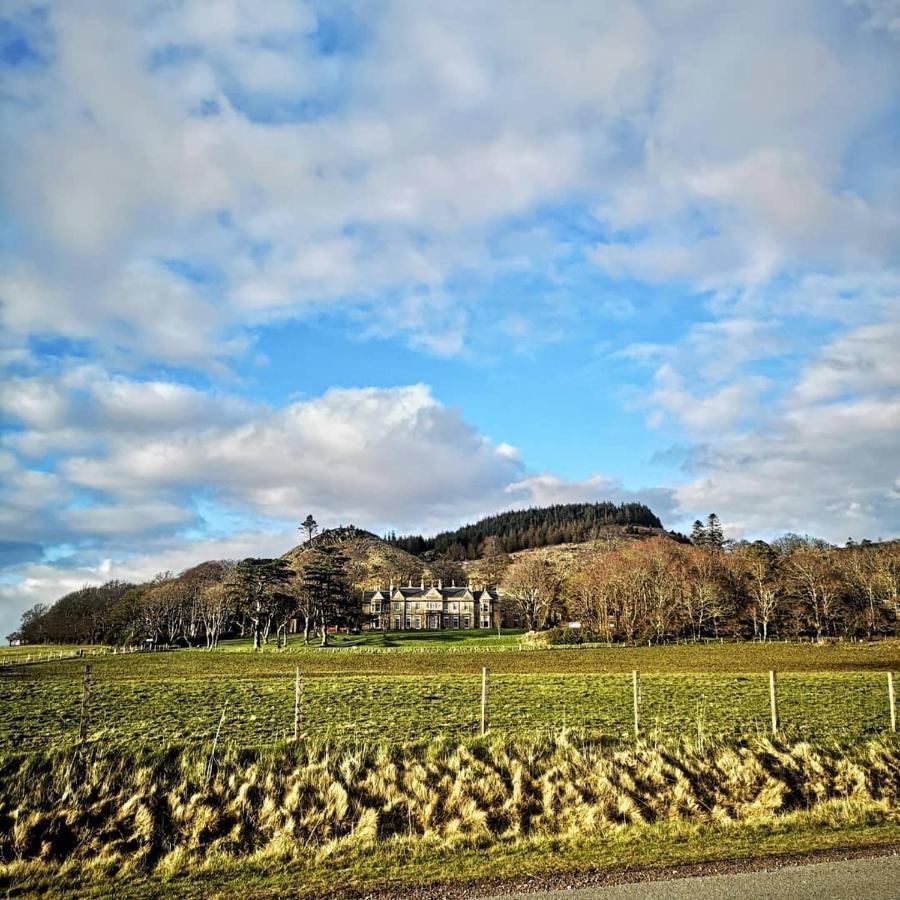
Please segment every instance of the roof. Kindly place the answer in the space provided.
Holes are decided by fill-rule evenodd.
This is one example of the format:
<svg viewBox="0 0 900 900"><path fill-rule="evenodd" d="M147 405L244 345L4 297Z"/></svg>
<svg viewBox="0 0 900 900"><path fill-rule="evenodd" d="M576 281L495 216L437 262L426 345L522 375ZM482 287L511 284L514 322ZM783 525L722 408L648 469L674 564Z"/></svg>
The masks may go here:
<svg viewBox="0 0 900 900"><path fill-rule="evenodd" d="M495 589L481 588L474 588L470 586L461 586L439 587L435 585L428 585L424 587L420 584L413 586L408 585L394 586L393 593L388 589L382 588L371 591L363 591L364 600L379 599L391 599L398 594L404 599L419 599L433 593L439 594L442 599L459 599L470 595L475 600L487 598L494 599L498 598L498 593Z"/></svg>

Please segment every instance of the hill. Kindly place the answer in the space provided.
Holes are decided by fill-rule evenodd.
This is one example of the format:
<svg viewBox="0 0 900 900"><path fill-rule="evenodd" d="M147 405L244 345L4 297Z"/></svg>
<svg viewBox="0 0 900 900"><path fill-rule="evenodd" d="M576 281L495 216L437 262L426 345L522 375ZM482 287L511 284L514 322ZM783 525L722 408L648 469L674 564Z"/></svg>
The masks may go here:
<svg viewBox="0 0 900 900"><path fill-rule="evenodd" d="M430 577L422 560L368 531L350 525L326 530L316 535L310 540L293 548L283 556L295 570L302 571L307 556L314 550L337 547L349 558L348 569L353 586L360 590L369 590L388 585L393 579L394 583L411 581L418 582L421 577Z"/></svg>
<svg viewBox="0 0 900 900"><path fill-rule="evenodd" d="M311 551L337 547L349 560L348 569L353 587L368 590L391 584L416 583L422 578L428 581L442 577L449 582L451 577L471 580L472 584L494 583L487 573L492 563L479 558L459 560L449 563L434 550L427 550L419 557L398 546L396 542L382 538L369 531L350 525L326 530L290 550L283 556L295 570L302 571ZM536 555L549 560L563 576L576 570L587 555L614 548L628 541L639 540L666 533L660 529L633 525L610 525L598 530L588 540L556 543L512 551L509 555L510 562L525 556Z"/></svg>
<svg viewBox="0 0 900 900"><path fill-rule="evenodd" d="M456 559L474 560L481 556L483 544L488 537L497 537L505 551L511 553L522 550L568 543L579 543L596 539L611 529L641 530L655 534L663 530L662 522L647 506L637 503L615 504L608 502L563 504L509 511L489 516L471 524L427 538L420 535L389 536L388 540L393 545L415 555L446 555Z"/></svg>

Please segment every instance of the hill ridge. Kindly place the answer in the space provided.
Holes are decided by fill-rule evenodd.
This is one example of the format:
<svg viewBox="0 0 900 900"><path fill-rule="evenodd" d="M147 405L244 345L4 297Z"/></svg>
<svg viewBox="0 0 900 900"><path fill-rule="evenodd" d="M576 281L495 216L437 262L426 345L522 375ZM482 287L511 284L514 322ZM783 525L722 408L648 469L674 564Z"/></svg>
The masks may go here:
<svg viewBox="0 0 900 900"><path fill-rule="evenodd" d="M643 530L656 533L664 531L662 522L647 505L635 502L614 504L610 500L537 506L495 513L455 529L443 531L430 538L419 535L388 535L386 539L393 545L420 557L429 553L446 554L459 559L475 559L479 557L484 541L489 537L498 537L507 553L566 543L578 543L593 539L605 530L612 528Z"/></svg>

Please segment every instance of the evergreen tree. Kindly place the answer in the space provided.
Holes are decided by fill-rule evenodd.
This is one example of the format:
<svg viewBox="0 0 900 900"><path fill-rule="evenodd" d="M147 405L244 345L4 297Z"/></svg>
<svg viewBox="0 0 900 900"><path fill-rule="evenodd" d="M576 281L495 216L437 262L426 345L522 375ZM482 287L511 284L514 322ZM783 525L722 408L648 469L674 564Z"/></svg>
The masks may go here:
<svg viewBox="0 0 900 900"><path fill-rule="evenodd" d="M263 641L267 641L270 629L278 611L278 605L290 600L286 593L286 587L292 576L288 563L284 559L248 558L237 564L230 576L229 583L230 592L253 626L253 649L259 649Z"/></svg>
<svg viewBox="0 0 900 900"><path fill-rule="evenodd" d="M347 571L348 557L336 547L326 547L314 552L313 558L306 564L303 574L303 590L316 618L320 624L322 646L326 646L329 628L342 626L351 627L358 624L361 613L355 593L351 590Z"/></svg>
<svg viewBox="0 0 900 900"><path fill-rule="evenodd" d="M705 527L701 520L698 519L694 521L690 537L691 543L697 546L705 546L708 542L708 535Z"/></svg>
<svg viewBox="0 0 900 900"><path fill-rule="evenodd" d="M306 537L307 542L311 540L318 528L318 524L312 515L309 513L299 527L299 530L306 532L307 538Z"/></svg>
<svg viewBox="0 0 900 900"><path fill-rule="evenodd" d="M710 513L707 519L706 533L707 539L706 541L707 545L716 550L722 550L725 544L724 533L718 516L714 513Z"/></svg>
<svg viewBox="0 0 900 900"><path fill-rule="evenodd" d="M439 554L448 554L461 559L478 559L483 541L492 535L500 538L509 552L568 542L581 542L589 540L600 528L614 526L629 528L635 533L641 528L662 529L661 522L649 508L639 503L614 504L609 502L560 504L547 507L511 511L487 517L473 524L426 539L419 535L400 536L391 541L397 546L416 555L429 551Z"/></svg>

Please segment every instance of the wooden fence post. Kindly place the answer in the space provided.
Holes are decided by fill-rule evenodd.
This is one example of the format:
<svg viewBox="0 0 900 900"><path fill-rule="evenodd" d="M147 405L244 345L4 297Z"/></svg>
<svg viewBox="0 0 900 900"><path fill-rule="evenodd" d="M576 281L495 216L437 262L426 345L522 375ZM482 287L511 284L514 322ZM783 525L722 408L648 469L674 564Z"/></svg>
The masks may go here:
<svg viewBox="0 0 900 900"><path fill-rule="evenodd" d="M770 670L769 675L770 708L771 720L771 727L773 734L777 734L779 730L779 715L777 693L777 679L775 670Z"/></svg>
<svg viewBox="0 0 900 900"><path fill-rule="evenodd" d="M891 731L895 733L897 729L896 701L893 674L890 670L887 674L888 688L888 695Z"/></svg>
<svg viewBox="0 0 900 900"><path fill-rule="evenodd" d="M294 723L294 730L293 739L295 743L298 739L301 714L301 678L298 666L296 670L295 685Z"/></svg>
<svg viewBox="0 0 900 900"><path fill-rule="evenodd" d="M488 689L489 669L484 667L482 673L481 717L481 735L485 736L488 726Z"/></svg>
<svg viewBox="0 0 900 900"><path fill-rule="evenodd" d="M634 731L636 737L640 732L640 694L639 675L637 670L634 670L632 674L634 725Z"/></svg>
<svg viewBox="0 0 900 900"><path fill-rule="evenodd" d="M87 727L88 703L90 692L92 665L85 665L83 673L82 689L80 713L79 726L79 740L83 741L86 735Z"/></svg>
<svg viewBox="0 0 900 900"><path fill-rule="evenodd" d="M225 719L228 703L226 699L216 731L210 755L207 762L206 773L206 780L209 781L211 779L215 763L215 755L221 732Z"/></svg>

